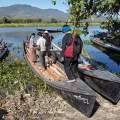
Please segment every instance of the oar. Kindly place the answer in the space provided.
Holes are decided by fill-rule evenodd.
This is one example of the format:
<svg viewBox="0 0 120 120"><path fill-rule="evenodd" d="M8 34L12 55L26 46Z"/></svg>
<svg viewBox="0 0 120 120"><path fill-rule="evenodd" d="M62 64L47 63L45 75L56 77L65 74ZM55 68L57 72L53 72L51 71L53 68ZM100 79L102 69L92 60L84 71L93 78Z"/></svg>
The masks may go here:
<svg viewBox="0 0 120 120"><path fill-rule="evenodd" d="M52 41L52 46L58 50L58 51L62 51L62 49L54 43Z"/></svg>

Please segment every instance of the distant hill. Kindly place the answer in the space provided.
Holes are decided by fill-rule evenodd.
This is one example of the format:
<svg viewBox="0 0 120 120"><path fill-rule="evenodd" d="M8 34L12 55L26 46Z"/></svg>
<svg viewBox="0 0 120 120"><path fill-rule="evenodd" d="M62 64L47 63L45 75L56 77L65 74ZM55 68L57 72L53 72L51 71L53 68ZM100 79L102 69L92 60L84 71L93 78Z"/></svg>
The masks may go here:
<svg viewBox="0 0 120 120"><path fill-rule="evenodd" d="M25 5L18 4L14 5L6 7L0 7L0 17L4 17L5 15L5 17L20 18L41 18L43 20L51 20L49 19L54 18L58 20L65 20L67 18L68 14L56 9L42 9L28 5Z"/></svg>

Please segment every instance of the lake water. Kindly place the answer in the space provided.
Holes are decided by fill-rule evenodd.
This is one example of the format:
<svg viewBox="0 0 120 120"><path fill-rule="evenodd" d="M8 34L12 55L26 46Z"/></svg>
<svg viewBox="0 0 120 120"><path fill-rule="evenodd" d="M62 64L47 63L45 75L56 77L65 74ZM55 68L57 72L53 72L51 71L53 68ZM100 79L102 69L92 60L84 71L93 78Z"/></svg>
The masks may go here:
<svg viewBox="0 0 120 120"><path fill-rule="evenodd" d="M22 46L23 40L26 40L27 36L28 35L33 32L37 33L37 32L36 28L30 27L24 28L26 27L22 28L24 27L20 28L0 28L0 38L2 38L9 44L9 48L11 52L15 57L16 58L23 59L23 50ZM120 73L120 55L113 53L108 52L104 50L104 51L101 49L91 45L84 45L84 46L88 52L91 57L96 61L104 65L105 69L106 69L113 72ZM54 38L53 42L57 43L57 42L61 41L62 37L63 37L63 33L53 33ZM103 30L96 26L91 26L90 28L89 26L89 30L90 34L94 33L92 32L97 30L100 31L106 31L104 30ZM82 40L84 40L89 39L89 35L85 36L83 35L81 36Z"/></svg>

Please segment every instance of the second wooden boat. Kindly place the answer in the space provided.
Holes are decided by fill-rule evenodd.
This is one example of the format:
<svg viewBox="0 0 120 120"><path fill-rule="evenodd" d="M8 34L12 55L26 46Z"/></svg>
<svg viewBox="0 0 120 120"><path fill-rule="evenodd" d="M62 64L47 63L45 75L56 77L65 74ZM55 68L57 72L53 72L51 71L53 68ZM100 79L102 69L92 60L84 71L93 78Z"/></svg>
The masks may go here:
<svg viewBox="0 0 120 120"><path fill-rule="evenodd" d="M99 93L106 98L115 104L119 101L120 97L120 78L118 77L114 74L106 70L101 70L96 68L91 65L87 59L83 58L83 60L82 58L83 64L79 64L79 66L78 66L81 77L88 85Z"/></svg>
<svg viewBox="0 0 120 120"><path fill-rule="evenodd" d="M111 51L120 53L120 47L118 47L114 45L109 43L105 43L101 40L98 38L93 39L95 40L91 40L93 43L99 46Z"/></svg>

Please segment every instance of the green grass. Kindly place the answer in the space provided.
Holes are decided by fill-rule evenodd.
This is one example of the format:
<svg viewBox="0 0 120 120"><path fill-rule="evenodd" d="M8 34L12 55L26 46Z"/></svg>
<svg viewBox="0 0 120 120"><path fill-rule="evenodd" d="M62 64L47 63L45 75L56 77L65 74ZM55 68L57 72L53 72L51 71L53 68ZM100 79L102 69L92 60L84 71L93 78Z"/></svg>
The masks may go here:
<svg viewBox="0 0 120 120"><path fill-rule="evenodd" d="M92 43L90 39L86 40L84 40L83 43L87 45L91 45Z"/></svg>
<svg viewBox="0 0 120 120"><path fill-rule="evenodd" d="M49 26L54 27L59 27L60 25L60 27L64 25L66 23L46 23L48 22L44 23L43 22L41 23L18 23L4 24L0 24L0 27L49 27L47 26L51 27ZM90 23L91 26L98 26L101 24L99 23ZM84 26L85 23L81 23L81 27ZM72 24L69 25L74 26Z"/></svg>
<svg viewBox="0 0 120 120"><path fill-rule="evenodd" d="M0 27L46 27L50 26L54 27L63 26L65 24L63 23L28 23L30 24L26 23L22 23L16 24L17 23L12 23L10 24L0 24Z"/></svg>
<svg viewBox="0 0 120 120"><path fill-rule="evenodd" d="M90 58L90 56L85 48L83 48L82 51L82 55L88 57L86 58Z"/></svg>
<svg viewBox="0 0 120 120"><path fill-rule="evenodd" d="M34 74L33 73L32 71L28 66L24 60L15 60L11 59L10 55L7 59L7 61L4 61L0 62L0 89L4 89L8 91L9 92L10 92L14 93L16 90L25 91L25 88L26 90L28 84L31 83L33 90L37 91L35 92L40 92L42 91L50 93L54 90L52 88L48 86Z"/></svg>

